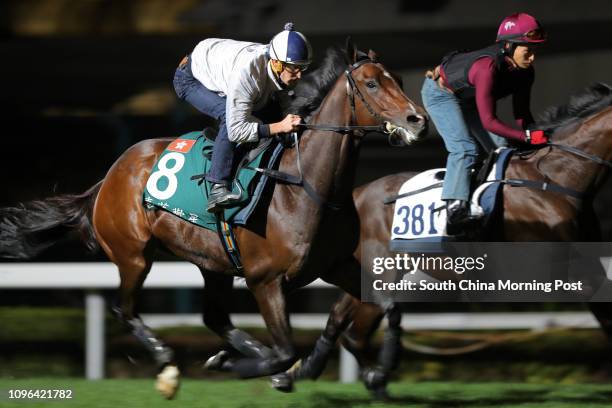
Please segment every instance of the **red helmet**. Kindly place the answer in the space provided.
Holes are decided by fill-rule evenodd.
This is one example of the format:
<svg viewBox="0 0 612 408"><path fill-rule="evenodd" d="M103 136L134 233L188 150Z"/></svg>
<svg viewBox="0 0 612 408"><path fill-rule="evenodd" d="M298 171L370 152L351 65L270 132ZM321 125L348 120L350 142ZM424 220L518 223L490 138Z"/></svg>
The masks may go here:
<svg viewBox="0 0 612 408"><path fill-rule="evenodd" d="M524 13L515 13L505 18L500 24L497 35L497 41L505 41L513 43L540 43L546 41L546 33L538 21L531 15Z"/></svg>

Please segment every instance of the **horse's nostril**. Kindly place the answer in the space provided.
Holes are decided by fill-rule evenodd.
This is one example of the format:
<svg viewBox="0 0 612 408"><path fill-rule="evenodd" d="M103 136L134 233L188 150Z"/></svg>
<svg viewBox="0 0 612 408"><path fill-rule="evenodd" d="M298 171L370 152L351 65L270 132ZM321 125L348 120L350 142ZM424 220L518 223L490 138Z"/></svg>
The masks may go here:
<svg viewBox="0 0 612 408"><path fill-rule="evenodd" d="M426 120L425 119L422 115L414 114L415 115L410 115L407 117L407 121L410 123L422 123Z"/></svg>

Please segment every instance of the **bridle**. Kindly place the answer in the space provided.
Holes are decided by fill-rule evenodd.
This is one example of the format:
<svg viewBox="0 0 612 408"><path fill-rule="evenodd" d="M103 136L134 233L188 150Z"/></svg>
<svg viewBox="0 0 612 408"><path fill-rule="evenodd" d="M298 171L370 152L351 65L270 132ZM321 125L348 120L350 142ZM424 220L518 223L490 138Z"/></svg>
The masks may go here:
<svg viewBox="0 0 612 408"><path fill-rule="evenodd" d="M304 123L298 125L306 129L328 131L336 132L345 134L349 134L358 131L365 133L374 132L378 132L390 134L394 131L389 131L387 127L387 123L372 107L365 98L356 83L352 75L352 72L364 65L370 63L375 63L371 58L363 58L349 66L344 72L347 82L347 95L349 99L351 110L351 123L357 123L357 118L355 100L355 94L359 98L367 110L380 124L371 126L351 125L342 126L334 125L319 125Z"/></svg>
<svg viewBox="0 0 612 408"><path fill-rule="evenodd" d="M354 134L358 131L365 133L374 132L379 132L391 135L396 130L388 130L387 124L379 114L374 111L372 107L367 101L359 89L352 76L352 72L364 65L368 63L375 63L371 58L364 58L350 65L344 72L347 80L347 95L349 99L351 108L351 123L356 123L357 119L355 104L355 94L360 99L368 111L381 124L372 126L350 125L343 126L331 125L319 125L303 123L298 126L306 129L326 131L330 131L345 134ZM302 173L299 145L299 138L296 131L292 133L296 154L296 163L298 172L298 176L293 175L276 170L260 168L250 168L250 169L261 173L269 177L285 183L301 186L313 201L326 208L333 210L339 210L343 207L342 203L333 203L320 196L316 191L305 179Z"/></svg>

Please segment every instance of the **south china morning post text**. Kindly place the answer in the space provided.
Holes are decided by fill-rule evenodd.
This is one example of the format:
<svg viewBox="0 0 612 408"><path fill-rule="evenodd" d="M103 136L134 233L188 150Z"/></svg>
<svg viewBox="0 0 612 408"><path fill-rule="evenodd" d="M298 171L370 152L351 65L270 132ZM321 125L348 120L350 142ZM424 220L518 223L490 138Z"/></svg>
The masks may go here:
<svg viewBox="0 0 612 408"><path fill-rule="evenodd" d="M522 243L488 243L479 249L472 244L469 251L450 251L454 253L386 253L379 257L374 253L362 258L362 298L366 301L378 301L382 297L391 297L395 301L499 301L524 302L553 301L574 302L591 301L596 293L600 301L612 301L612 292L607 288L603 291L606 272L601 266L600 258L596 256L576 256L562 246L558 248L556 243L551 247L539 245L535 249Z"/></svg>

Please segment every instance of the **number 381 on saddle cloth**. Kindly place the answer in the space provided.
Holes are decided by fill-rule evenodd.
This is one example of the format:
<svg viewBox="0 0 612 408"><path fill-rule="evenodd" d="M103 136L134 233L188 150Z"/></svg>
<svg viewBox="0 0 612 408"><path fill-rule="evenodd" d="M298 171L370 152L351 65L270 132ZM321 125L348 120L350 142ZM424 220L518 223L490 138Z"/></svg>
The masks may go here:
<svg viewBox="0 0 612 408"><path fill-rule="evenodd" d="M395 200L394 215L391 234L390 250L400 252L436 252L441 250L441 244L446 241L454 241L458 238L448 234L446 230L446 204L441 198L444 175L446 170L441 168L424 171L411 178L404 183L396 196L386 200L387 204ZM504 177L505 169L514 150L509 148L502 148L497 150L497 159L483 183L478 186L472 195L471 204L471 214L483 214L483 225L487 225L496 212L497 206L502 191L500 182Z"/></svg>

